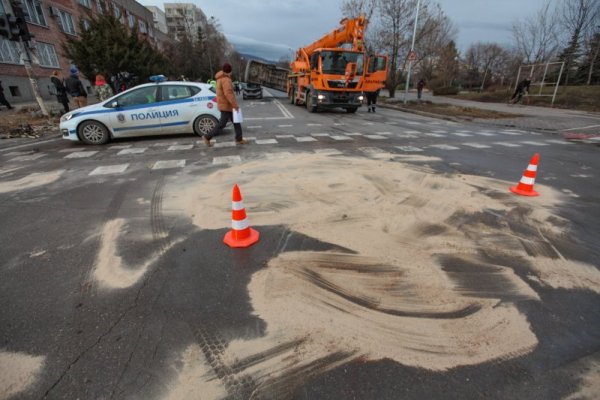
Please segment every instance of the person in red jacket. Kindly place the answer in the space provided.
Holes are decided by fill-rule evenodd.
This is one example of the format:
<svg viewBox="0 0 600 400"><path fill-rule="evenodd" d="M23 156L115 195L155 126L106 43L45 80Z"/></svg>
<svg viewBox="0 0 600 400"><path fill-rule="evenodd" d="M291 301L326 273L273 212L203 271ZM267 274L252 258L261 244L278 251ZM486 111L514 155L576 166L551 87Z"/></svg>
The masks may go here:
<svg viewBox="0 0 600 400"><path fill-rule="evenodd" d="M249 143L243 139L242 128L240 123L234 123L233 118L233 110L239 111L239 106L237 103L231 78L232 66L228 63L224 63L222 69L215 76L217 82L216 87L218 108L221 113L221 117L219 123L212 132L203 136L204 143L209 147L212 147L211 139L214 136L221 133L229 121L233 122L235 133L235 138L236 144L241 145Z"/></svg>

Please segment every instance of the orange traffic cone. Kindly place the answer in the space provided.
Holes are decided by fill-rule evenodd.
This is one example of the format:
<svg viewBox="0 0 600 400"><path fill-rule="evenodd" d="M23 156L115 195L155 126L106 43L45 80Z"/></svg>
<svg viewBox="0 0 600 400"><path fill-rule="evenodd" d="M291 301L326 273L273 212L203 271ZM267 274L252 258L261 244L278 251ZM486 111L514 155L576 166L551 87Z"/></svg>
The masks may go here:
<svg viewBox="0 0 600 400"><path fill-rule="evenodd" d="M526 196L539 196L539 193L533 189L539 160L539 154L535 153L531 160L520 181L517 186L514 186L509 189L516 194Z"/></svg>
<svg viewBox="0 0 600 400"><path fill-rule="evenodd" d="M232 229L224 236L224 243L233 248L242 248L251 246L259 240L259 232L249 227L243 202L239 188L236 183L233 188L232 203Z"/></svg>

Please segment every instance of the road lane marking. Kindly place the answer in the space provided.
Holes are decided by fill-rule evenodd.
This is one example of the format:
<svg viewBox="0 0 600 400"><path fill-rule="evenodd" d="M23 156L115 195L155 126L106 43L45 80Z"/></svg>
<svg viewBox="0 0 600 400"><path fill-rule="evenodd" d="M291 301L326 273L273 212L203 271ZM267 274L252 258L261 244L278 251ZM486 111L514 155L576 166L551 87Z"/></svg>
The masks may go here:
<svg viewBox="0 0 600 400"><path fill-rule="evenodd" d="M379 135L364 135L364 137L374 140L381 140L388 139L388 137Z"/></svg>
<svg viewBox="0 0 600 400"><path fill-rule="evenodd" d="M494 144L500 145L506 147L521 147L521 145L519 144L503 142L494 142Z"/></svg>
<svg viewBox="0 0 600 400"><path fill-rule="evenodd" d="M600 125L593 125L589 126L573 128L563 129L562 131L578 130L582 129L586 129L600 127Z"/></svg>
<svg viewBox="0 0 600 400"><path fill-rule="evenodd" d="M480 149L489 148L490 148L490 146L482 144L476 143L462 143L462 145L471 147Z"/></svg>
<svg viewBox="0 0 600 400"><path fill-rule="evenodd" d="M322 126L322 124L316 123L307 123L306 126Z"/></svg>
<svg viewBox="0 0 600 400"><path fill-rule="evenodd" d="M526 144L534 146L548 146L548 144L546 143L531 141L523 141L520 143L525 144Z"/></svg>
<svg viewBox="0 0 600 400"><path fill-rule="evenodd" d="M292 138L296 137L293 135L287 134L285 135L276 135L275 137L279 139Z"/></svg>
<svg viewBox="0 0 600 400"><path fill-rule="evenodd" d="M117 155L139 154L145 152L146 148L126 148L128 149L124 149L118 152Z"/></svg>
<svg viewBox="0 0 600 400"><path fill-rule="evenodd" d="M458 147L447 145L441 144L439 145L432 145L428 146L431 147L443 150L456 150L460 149Z"/></svg>
<svg viewBox="0 0 600 400"><path fill-rule="evenodd" d="M496 136L496 134L487 132L475 132L476 135L489 137Z"/></svg>
<svg viewBox="0 0 600 400"><path fill-rule="evenodd" d="M283 125L278 125L277 127L281 128L292 127L294 126L290 124L285 124Z"/></svg>
<svg viewBox="0 0 600 400"><path fill-rule="evenodd" d="M279 142L275 139L257 139L255 142L255 143L260 145L267 144L276 144Z"/></svg>
<svg viewBox="0 0 600 400"><path fill-rule="evenodd" d="M106 166L102 166L95 168L91 173L90 171L89 175L103 175L112 174L123 173L128 168L129 164L120 164L116 165Z"/></svg>
<svg viewBox="0 0 600 400"><path fill-rule="evenodd" d="M309 135L316 137L327 137L331 135L328 133L312 133Z"/></svg>
<svg viewBox="0 0 600 400"><path fill-rule="evenodd" d="M81 152L75 152L71 153L64 157L65 158L85 158L90 157L98 153L98 151L83 151Z"/></svg>
<svg viewBox="0 0 600 400"><path fill-rule="evenodd" d="M397 134L396 136L402 138L417 138L418 136L414 134L413 134L399 133L401 134Z"/></svg>
<svg viewBox="0 0 600 400"><path fill-rule="evenodd" d="M170 151L189 150L193 148L193 145L173 145L169 147L168 146L167 150Z"/></svg>
<svg viewBox="0 0 600 400"><path fill-rule="evenodd" d="M242 162L241 158L238 154L233 156L228 156L214 157L213 160L213 165L233 164Z"/></svg>
<svg viewBox="0 0 600 400"><path fill-rule="evenodd" d="M295 137L296 141L299 142L313 142L318 140L314 138L309 136L304 136L306 137Z"/></svg>
<svg viewBox="0 0 600 400"><path fill-rule="evenodd" d="M9 162L13 162L30 161L36 160L40 158L45 156L47 154L40 153L36 153L38 154L25 155L16 157L9 160Z"/></svg>
<svg viewBox="0 0 600 400"><path fill-rule="evenodd" d="M411 146L394 146L397 148L403 151L408 152L422 152L423 150L419 148Z"/></svg>
<svg viewBox="0 0 600 400"><path fill-rule="evenodd" d="M345 133L345 135L350 136L360 136L364 135L362 133L354 132L352 133Z"/></svg>
<svg viewBox="0 0 600 400"><path fill-rule="evenodd" d="M546 142L550 143L566 145L572 145L576 143L572 142L561 140L546 140Z"/></svg>
<svg viewBox="0 0 600 400"><path fill-rule="evenodd" d="M331 138L337 141L352 141L353 139L347 136L337 135L333 135L335 136L331 136Z"/></svg>
<svg viewBox="0 0 600 400"><path fill-rule="evenodd" d="M445 138L446 136L446 135L438 133L423 133L423 135L431 137L441 138Z"/></svg>
<svg viewBox="0 0 600 400"><path fill-rule="evenodd" d="M472 134L460 132L454 132L450 134L461 137L469 137L473 136Z"/></svg>
<svg viewBox="0 0 600 400"><path fill-rule="evenodd" d="M155 162L151 169L156 170L164 169L179 168L185 167L186 161L185 159L181 160L162 160Z"/></svg>
<svg viewBox="0 0 600 400"><path fill-rule="evenodd" d="M250 129L259 129L263 127L261 126L248 126L245 128Z"/></svg>
<svg viewBox="0 0 600 400"><path fill-rule="evenodd" d="M501 131L503 132L499 132L506 135L519 136L521 135L521 133L510 131Z"/></svg>
<svg viewBox="0 0 600 400"><path fill-rule="evenodd" d="M117 150L124 149L132 147L132 145L111 145L107 147L112 150Z"/></svg>

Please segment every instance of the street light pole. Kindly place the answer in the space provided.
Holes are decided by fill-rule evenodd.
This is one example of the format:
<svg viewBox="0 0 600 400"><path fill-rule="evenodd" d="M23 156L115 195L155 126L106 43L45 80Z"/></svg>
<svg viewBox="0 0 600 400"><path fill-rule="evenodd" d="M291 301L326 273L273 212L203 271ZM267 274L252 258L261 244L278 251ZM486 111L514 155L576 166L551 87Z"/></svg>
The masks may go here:
<svg viewBox="0 0 600 400"><path fill-rule="evenodd" d="M420 0L417 0L417 4L416 8L414 25L412 41L411 45L410 54L414 51L414 47L415 43L417 27L419 12L420 4ZM409 63L406 82L405 87L404 99L403 103L406 104L407 102L408 91L410 82L411 72L413 60L409 60Z"/></svg>

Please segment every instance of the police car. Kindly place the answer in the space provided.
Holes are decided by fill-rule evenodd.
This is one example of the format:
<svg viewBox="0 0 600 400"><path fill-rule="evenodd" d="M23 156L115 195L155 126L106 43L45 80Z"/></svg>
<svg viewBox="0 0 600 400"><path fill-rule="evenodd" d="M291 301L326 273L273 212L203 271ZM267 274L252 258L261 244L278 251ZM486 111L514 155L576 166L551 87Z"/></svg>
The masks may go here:
<svg viewBox="0 0 600 400"><path fill-rule="evenodd" d="M159 135L189 133L200 135L210 132L217 125L220 115L217 106L215 88L211 85L202 83L166 81L162 76L153 79L156 83L143 84L118 94L100 103L77 109L63 115L60 120L60 129L63 138L73 141L81 141L88 144L105 144L112 138L129 137L147 135Z"/></svg>

